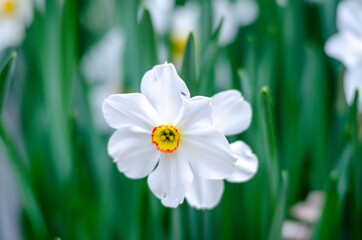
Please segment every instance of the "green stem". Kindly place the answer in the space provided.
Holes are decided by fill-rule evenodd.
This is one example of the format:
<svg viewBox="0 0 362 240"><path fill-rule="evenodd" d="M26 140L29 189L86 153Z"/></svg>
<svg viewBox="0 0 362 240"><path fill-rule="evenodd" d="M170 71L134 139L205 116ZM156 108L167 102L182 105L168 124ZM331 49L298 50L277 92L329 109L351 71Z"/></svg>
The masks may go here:
<svg viewBox="0 0 362 240"><path fill-rule="evenodd" d="M203 238L204 240L208 240L209 238L209 211L207 210L203 210L202 213L203 230Z"/></svg>
<svg viewBox="0 0 362 240"><path fill-rule="evenodd" d="M277 160L277 154L276 139L275 130L272 111L271 100L269 93L268 87L263 87L261 91L262 115L264 139L267 155L268 174L268 178L270 185L270 190L272 199L273 207L275 203L278 190L279 182L279 168Z"/></svg>
<svg viewBox="0 0 362 240"><path fill-rule="evenodd" d="M171 210L172 224L172 228L171 239L180 240L178 239L183 239L182 234L181 217L180 208L176 208Z"/></svg>

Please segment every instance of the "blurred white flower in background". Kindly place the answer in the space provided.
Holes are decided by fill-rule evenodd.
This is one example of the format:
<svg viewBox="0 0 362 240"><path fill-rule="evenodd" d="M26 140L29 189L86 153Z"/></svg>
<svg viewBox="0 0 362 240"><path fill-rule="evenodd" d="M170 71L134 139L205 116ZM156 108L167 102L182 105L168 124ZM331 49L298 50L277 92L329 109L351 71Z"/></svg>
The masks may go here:
<svg viewBox="0 0 362 240"><path fill-rule="evenodd" d="M242 97L240 92L235 90L228 90L219 93L213 96L211 104L212 108L213 126L227 136L238 134L246 130L250 126L252 114L252 110L250 104ZM201 177L195 174L193 183L186 195L186 198L190 205L199 209L209 209L215 207L219 202L223 193L224 187L223 180L209 180ZM258 167L258 159L247 144L241 141L236 141L230 145L233 154L237 159L233 173L225 179L231 182L238 183L248 181L256 174Z"/></svg>
<svg viewBox="0 0 362 240"><path fill-rule="evenodd" d="M248 146L240 141L230 145L224 135L233 135L246 129L250 125L251 113L250 105L244 101L238 91L226 91L215 95L212 99L200 96L191 98L189 91L171 63L156 66L144 75L141 85L141 93L123 94L112 95L106 99L103 105L103 113L108 124L117 130L112 136L108 145L108 151L120 171L130 178L142 178L148 176L148 184L152 192L159 198L165 206L176 207L184 201L185 195L192 206L199 207L198 203L205 204L200 207L213 207L218 203L223 191L223 184L222 179L228 178L229 181L245 181L255 174L257 166L257 159Z"/></svg>
<svg viewBox="0 0 362 240"><path fill-rule="evenodd" d="M184 48L186 44L188 36L189 36L190 32L194 33L195 40L197 46L197 39L199 39L199 28L201 13L201 8L198 3L192 2L188 2L183 6L176 7L173 13L171 28L170 32L171 36L171 40L172 56L174 57L174 61L180 66L182 60Z"/></svg>
<svg viewBox="0 0 362 240"><path fill-rule="evenodd" d="M111 94L116 93L123 92L123 80L122 76L123 72L122 65L123 67L123 57L125 41L125 35L119 27L114 27L97 43L86 53L81 62L81 70L89 81L91 85L90 96L91 102L93 109L96 125L103 130L109 129L103 119L101 110L103 101Z"/></svg>
<svg viewBox="0 0 362 240"><path fill-rule="evenodd" d="M213 16L213 26L215 31L223 17L223 24L219 36L219 44L222 46L229 44L235 40L240 27L248 25L254 22L258 16L259 10L257 2L253 0L240 0L233 2L225 0L212 0ZM175 8L172 19L171 32L172 54L175 58L175 62L181 62L184 48L190 32L194 33L197 48L200 36L200 30L201 6L195 2L187 2L184 6L180 6Z"/></svg>
<svg viewBox="0 0 362 240"><path fill-rule="evenodd" d="M147 8L150 12L153 24L153 26L155 30L158 34L163 35L166 33L170 26L169 27L170 22L169 20L171 17L173 10L175 6L175 0L145 0L142 5L139 13L139 17L142 16L144 8Z"/></svg>
<svg viewBox="0 0 362 240"><path fill-rule="evenodd" d="M33 6L31 0L0 0L0 51L4 50L5 48L17 46L17 45L21 44L25 36L25 31L28 26L32 23L33 19Z"/></svg>
<svg viewBox="0 0 362 240"><path fill-rule="evenodd" d="M182 6L176 6L174 0L169 1L163 0L145 0L142 4L138 14L139 18L142 16L143 10L145 7L149 9L154 27L158 35L163 36L168 32L170 34L171 46L171 54L177 67L181 65L184 49L190 32L194 33L197 51L200 39L200 31L202 26L200 24L202 10L199 3L192 1L188 1ZM215 31L222 18L224 19L219 38L219 44L222 46L229 44L236 39L239 28L250 24L254 22L258 16L259 12L259 8L257 2L254 0L239 0L232 2L225 0L212 0L213 16L213 26ZM160 50L161 60L167 59L167 52L166 47L161 42L159 50Z"/></svg>
<svg viewBox="0 0 362 240"><path fill-rule="evenodd" d="M362 111L362 29L361 25L362 21L362 1L358 0L346 0L339 3L337 9L337 25L338 33L330 37L326 43L325 50L328 55L342 62L347 68L344 78L344 90L347 101L350 105L353 101L356 88L359 92L359 111Z"/></svg>
<svg viewBox="0 0 362 240"><path fill-rule="evenodd" d="M290 214L294 220L284 220L282 228L282 238L286 240L301 240L310 239L314 230L315 225L318 221L321 215L325 200L325 192L319 191L314 191L309 193L306 200L299 202L292 206L290 210Z"/></svg>
<svg viewBox="0 0 362 240"><path fill-rule="evenodd" d="M228 44L235 40L238 30L241 26L245 26L251 24L258 18L259 10L257 2L253 0L238 0L234 2L231 2L227 0L215 0L211 3L213 3L214 22L213 22L215 30L223 17L223 22L221 30L219 37L219 44L223 46Z"/></svg>

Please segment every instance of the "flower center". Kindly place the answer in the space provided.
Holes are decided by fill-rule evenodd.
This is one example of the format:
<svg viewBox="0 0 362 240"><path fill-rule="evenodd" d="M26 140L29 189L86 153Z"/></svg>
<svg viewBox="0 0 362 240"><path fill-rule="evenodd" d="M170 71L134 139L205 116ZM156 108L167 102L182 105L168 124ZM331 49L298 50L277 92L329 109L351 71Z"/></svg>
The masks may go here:
<svg viewBox="0 0 362 240"><path fill-rule="evenodd" d="M181 135L179 131L173 126L161 125L159 126L154 128L152 132L152 141L156 146L157 150L158 150L164 153L170 153L177 149L179 145L180 135Z"/></svg>
<svg viewBox="0 0 362 240"><path fill-rule="evenodd" d="M13 14L15 12L16 6L15 2L12 0L9 0L5 1L1 4L0 9L1 7L1 11L5 16L8 15L8 16Z"/></svg>

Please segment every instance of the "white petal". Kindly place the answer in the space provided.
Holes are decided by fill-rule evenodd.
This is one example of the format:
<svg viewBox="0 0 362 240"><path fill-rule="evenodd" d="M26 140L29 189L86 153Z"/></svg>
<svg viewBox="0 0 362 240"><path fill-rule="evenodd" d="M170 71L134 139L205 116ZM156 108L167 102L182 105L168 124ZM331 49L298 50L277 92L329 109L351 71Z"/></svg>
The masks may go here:
<svg viewBox="0 0 362 240"><path fill-rule="evenodd" d="M19 45L23 41L25 34L25 30L24 26L20 22L12 21L0 21L0 51L8 47L11 47Z"/></svg>
<svg viewBox="0 0 362 240"><path fill-rule="evenodd" d="M224 184L223 180L210 180L204 179L194 174L194 179L190 188L186 194L186 198L189 204L194 207L198 209L209 209L213 208L220 202L224 189Z"/></svg>
<svg viewBox="0 0 362 240"><path fill-rule="evenodd" d="M142 80L141 87L141 92L146 96L149 101L154 107L158 113L161 119L165 123L169 123L177 117L181 108L183 103L182 96L189 98L190 96L189 90L183 80L178 76L173 64L164 64L155 66L152 70L148 71L144 76Z"/></svg>
<svg viewBox="0 0 362 240"><path fill-rule="evenodd" d="M206 125L212 125L212 115L211 98L198 96L190 99L183 98L183 105L181 109L180 113L174 123L180 130L182 132L186 132L191 131L194 129L198 129L203 127Z"/></svg>
<svg viewBox="0 0 362 240"><path fill-rule="evenodd" d="M152 142L150 133L140 128L134 127L122 127L115 132L111 137L108 144L108 151L109 153L117 164L119 171L123 172L127 177L132 178L142 178L148 175L155 167L160 157L160 152L156 148Z"/></svg>
<svg viewBox="0 0 362 240"><path fill-rule="evenodd" d="M104 117L108 124L113 128L117 129L123 126L127 125L134 126L138 126L144 129L151 131L154 127L158 125L158 116L153 108L147 100L145 96L139 93L132 93L130 94L115 94L110 96L104 101L103 106L103 111Z"/></svg>
<svg viewBox="0 0 362 240"><path fill-rule="evenodd" d="M325 47L325 52L330 56L337 59L343 63L347 68L351 68L357 65L362 57L362 36L359 38L349 33L340 33L334 35L327 40Z"/></svg>
<svg viewBox="0 0 362 240"><path fill-rule="evenodd" d="M357 35L362 36L362 29L360 25L362 21L362 1L358 0L353 0L355 1L342 1L338 4L337 11L337 26L340 32L341 31L347 31L353 33Z"/></svg>
<svg viewBox="0 0 362 240"><path fill-rule="evenodd" d="M151 190L157 197L161 199L163 205L170 207L176 207L184 201L184 197L192 182L193 178L193 174L189 163L185 157L177 150L173 152L165 154L161 154L161 158L159 164L154 172L151 173L148 178L148 183Z"/></svg>
<svg viewBox="0 0 362 240"><path fill-rule="evenodd" d="M359 94L358 104L359 112L362 112L362 68L359 67L349 70L346 71L344 81L344 90L347 102L350 106L353 102L355 94L355 91L358 90Z"/></svg>
<svg viewBox="0 0 362 240"><path fill-rule="evenodd" d="M241 1L236 1L233 7L233 13L234 17L236 20L241 26L245 26L250 24L255 21L259 14L259 7L256 1L254 0L245 0Z"/></svg>
<svg viewBox="0 0 362 240"><path fill-rule="evenodd" d="M243 99L240 92L235 90L227 90L229 91L224 91L217 94L212 97L211 105L213 109L212 116L213 114L213 121L214 127L220 130L226 135L232 135L240 133L248 128L251 122L252 112L251 107L249 103Z"/></svg>
<svg viewBox="0 0 362 240"><path fill-rule="evenodd" d="M19 4L18 12L19 16L18 16L26 26L28 26L32 23L33 19L33 5L32 1L26 0L25 1L21 1L17 4Z"/></svg>
<svg viewBox="0 0 362 240"><path fill-rule="evenodd" d="M238 141L231 144L230 145L231 148L234 154L238 159L235 165L235 168L232 174L232 175L225 179L231 182L243 182L247 181L253 177L256 173L258 168L258 160L255 154L253 154L249 146L243 142L242 141Z"/></svg>
<svg viewBox="0 0 362 240"><path fill-rule="evenodd" d="M182 134L179 147L177 151L181 151L187 158L191 164L193 170L201 177L208 179L223 179L231 175L234 169L234 164L237 160L232 153L227 140L221 132L213 129L214 128L204 128L195 130Z"/></svg>

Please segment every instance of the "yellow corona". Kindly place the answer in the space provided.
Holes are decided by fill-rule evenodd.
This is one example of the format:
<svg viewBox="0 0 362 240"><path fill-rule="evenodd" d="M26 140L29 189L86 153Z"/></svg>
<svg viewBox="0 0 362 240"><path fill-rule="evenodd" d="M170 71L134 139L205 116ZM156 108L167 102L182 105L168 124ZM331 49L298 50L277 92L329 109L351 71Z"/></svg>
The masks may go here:
<svg viewBox="0 0 362 240"><path fill-rule="evenodd" d="M156 146L156 148L160 151L164 153L170 153L174 151L178 148L181 134L175 126L167 125L161 125L159 126L154 128L152 132L152 141Z"/></svg>
<svg viewBox="0 0 362 240"><path fill-rule="evenodd" d="M7 0L9 1L5 1L1 4L0 8L1 6L1 12L5 15L12 15L15 11L15 1L11 0Z"/></svg>

